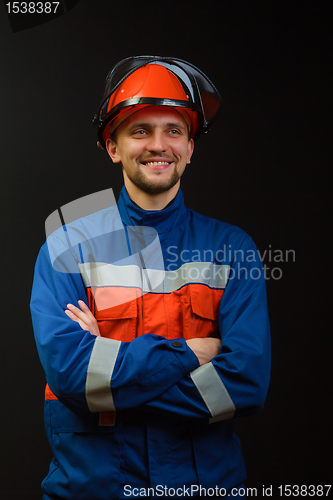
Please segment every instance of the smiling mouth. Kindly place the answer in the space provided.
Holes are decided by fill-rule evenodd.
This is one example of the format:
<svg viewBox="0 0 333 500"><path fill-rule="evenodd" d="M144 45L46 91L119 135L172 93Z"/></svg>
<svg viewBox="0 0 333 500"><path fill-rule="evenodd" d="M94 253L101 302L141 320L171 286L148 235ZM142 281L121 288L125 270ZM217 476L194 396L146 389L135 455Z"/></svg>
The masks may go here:
<svg viewBox="0 0 333 500"><path fill-rule="evenodd" d="M166 170L173 164L173 161L164 160L158 161L152 161L146 160L141 162L142 165L150 170L154 171L159 172Z"/></svg>
<svg viewBox="0 0 333 500"><path fill-rule="evenodd" d="M147 161L149 162L144 162L144 165L149 166L166 166L171 164L173 162L161 161Z"/></svg>

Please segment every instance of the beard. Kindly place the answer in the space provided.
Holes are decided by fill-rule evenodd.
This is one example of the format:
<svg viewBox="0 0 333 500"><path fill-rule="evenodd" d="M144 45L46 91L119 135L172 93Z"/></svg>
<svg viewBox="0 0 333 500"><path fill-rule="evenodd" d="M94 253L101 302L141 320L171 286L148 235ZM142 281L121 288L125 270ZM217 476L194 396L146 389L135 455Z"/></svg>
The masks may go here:
<svg viewBox="0 0 333 500"><path fill-rule="evenodd" d="M175 185L176 185L180 178L180 176L175 167L173 171L169 178L165 179L160 175L158 173L155 175L153 180L148 178L145 173L138 169L133 175L127 175L130 181L136 186L140 189L149 194L160 194L169 190Z"/></svg>

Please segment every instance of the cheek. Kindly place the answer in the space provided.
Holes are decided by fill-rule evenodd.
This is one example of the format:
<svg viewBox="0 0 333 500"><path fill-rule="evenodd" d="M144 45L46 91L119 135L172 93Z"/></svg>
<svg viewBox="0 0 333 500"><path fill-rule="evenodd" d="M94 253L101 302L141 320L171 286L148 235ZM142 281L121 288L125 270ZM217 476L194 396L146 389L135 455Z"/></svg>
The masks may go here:
<svg viewBox="0 0 333 500"><path fill-rule="evenodd" d="M130 144L126 149L126 146L123 150L123 154L124 158L128 161L134 161L142 155L143 149L142 145L138 144Z"/></svg>
<svg viewBox="0 0 333 500"><path fill-rule="evenodd" d="M191 157L193 149L192 141L188 142L189 141L186 141L181 144L179 144L175 147L174 152L174 153L177 157L182 159L186 163Z"/></svg>
<svg viewBox="0 0 333 500"><path fill-rule="evenodd" d="M178 151L179 158L180 156L182 160L182 163L187 164L191 157L191 149L187 147L184 147Z"/></svg>

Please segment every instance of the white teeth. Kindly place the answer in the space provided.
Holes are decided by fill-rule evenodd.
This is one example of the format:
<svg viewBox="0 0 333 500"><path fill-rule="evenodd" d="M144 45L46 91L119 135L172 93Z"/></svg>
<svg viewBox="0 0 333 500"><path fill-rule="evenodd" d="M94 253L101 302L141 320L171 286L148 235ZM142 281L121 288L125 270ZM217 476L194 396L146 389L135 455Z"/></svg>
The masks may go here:
<svg viewBox="0 0 333 500"><path fill-rule="evenodd" d="M169 163L164 161L162 162L147 162L146 165L153 166L165 165Z"/></svg>

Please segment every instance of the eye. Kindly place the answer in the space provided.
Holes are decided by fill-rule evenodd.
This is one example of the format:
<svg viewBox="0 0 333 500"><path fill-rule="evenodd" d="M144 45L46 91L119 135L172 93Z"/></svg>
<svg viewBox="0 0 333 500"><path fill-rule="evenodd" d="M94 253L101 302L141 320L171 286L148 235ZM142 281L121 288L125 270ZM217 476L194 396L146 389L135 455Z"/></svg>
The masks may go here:
<svg viewBox="0 0 333 500"><path fill-rule="evenodd" d="M147 131L146 133L146 130L142 129L138 129L133 131L133 135L136 136L142 137L142 136L146 135Z"/></svg>
<svg viewBox="0 0 333 500"><path fill-rule="evenodd" d="M171 135L179 135L180 133L180 131L176 129L170 129L169 132Z"/></svg>

